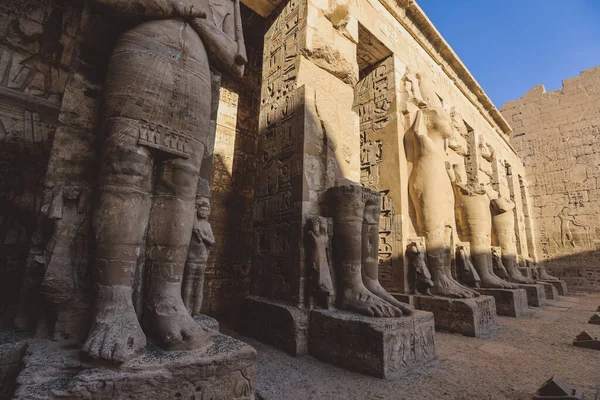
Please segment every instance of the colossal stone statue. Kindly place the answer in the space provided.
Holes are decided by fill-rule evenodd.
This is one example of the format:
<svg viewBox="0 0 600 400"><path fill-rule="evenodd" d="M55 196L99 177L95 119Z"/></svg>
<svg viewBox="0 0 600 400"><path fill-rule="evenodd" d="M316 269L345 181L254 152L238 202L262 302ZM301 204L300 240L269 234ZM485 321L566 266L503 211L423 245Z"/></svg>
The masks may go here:
<svg viewBox="0 0 600 400"><path fill-rule="evenodd" d="M454 280L451 274L451 252L455 221L454 193L446 168L445 140L452 135L451 119L449 114L441 105L431 108L425 108L418 110L411 130L414 136L413 157L413 168L409 178L409 192L416 214L418 234L426 238L427 264L432 273L434 285L432 292L437 295L450 297L465 298L476 297L477 293ZM428 91L421 89L424 95ZM433 101L433 96L429 96L429 100Z"/></svg>
<svg viewBox="0 0 600 400"><path fill-rule="evenodd" d="M490 196L485 186L473 187L462 184L460 180L455 180L454 185L458 206L460 222L470 242L473 263L481 279L480 286L484 288L498 288L517 289L516 285L503 280L494 274L491 254L492 242L491 236L492 228L492 219L490 211Z"/></svg>
<svg viewBox="0 0 600 400"><path fill-rule="evenodd" d="M182 294L183 302L191 316L200 315L203 297L204 276L210 249L215 242L214 236L208 218L210 211L210 202L208 198L202 195L198 195L196 202L196 215L186 261L185 264L182 287Z"/></svg>
<svg viewBox="0 0 600 400"><path fill-rule="evenodd" d="M208 145L211 96L209 52L217 65L225 67L236 76L241 76L246 61L237 1L167 0L95 0L115 12L149 19L123 33L117 42L109 61L104 89L103 130L105 139L102 153L99 180L99 197L93 220L97 251L94 265L97 276L97 290L94 303L91 329L83 348L91 357L123 363L145 347L146 339L132 303L132 285L139 258L146 256L147 279L143 317L145 330L159 346L169 350L195 349L208 344L209 336L194 321L186 309L181 296L182 276L194 225L193 217L199 170Z"/></svg>
<svg viewBox="0 0 600 400"><path fill-rule="evenodd" d="M370 316L383 317L394 317L404 315L412 315L414 309L409 305L398 301L381 286L378 277L378 261L379 221L381 210L381 197L379 193L351 182L344 182L344 184L330 188L328 192L331 199L334 229L333 244L333 255L338 288L337 293L337 304L340 309L351 311Z"/></svg>
<svg viewBox="0 0 600 400"><path fill-rule="evenodd" d="M536 283L532 279L528 278L521 273L517 267L517 246L515 232L514 210L515 206L514 202L505 198L499 197L491 201L492 219L493 232L501 250L501 257L502 263L506 268L508 276L508 280L515 283L532 284Z"/></svg>

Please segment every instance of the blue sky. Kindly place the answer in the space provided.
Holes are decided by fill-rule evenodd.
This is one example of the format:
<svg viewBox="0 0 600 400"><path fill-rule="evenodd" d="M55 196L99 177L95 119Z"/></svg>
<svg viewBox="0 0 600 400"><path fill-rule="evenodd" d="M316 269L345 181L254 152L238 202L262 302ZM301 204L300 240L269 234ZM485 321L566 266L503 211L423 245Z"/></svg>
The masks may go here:
<svg viewBox="0 0 600 400"><path fill-rule="evenodd" d="M418 3L499 109L507 101L519 98L535 85L544 84L547 92L562 87L562 80L578 75L580 71L600 64L600 0L417 0Z"/></svg>

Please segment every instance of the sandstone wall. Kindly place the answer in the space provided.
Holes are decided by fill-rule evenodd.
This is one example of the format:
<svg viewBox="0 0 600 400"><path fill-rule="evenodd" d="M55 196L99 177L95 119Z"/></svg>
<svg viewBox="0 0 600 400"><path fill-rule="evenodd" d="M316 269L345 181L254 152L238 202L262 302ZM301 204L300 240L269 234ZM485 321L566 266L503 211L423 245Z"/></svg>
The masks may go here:
<svg viewBox="0 0 600 400"><path fill-rule="evenodd" d="M514 129L511 142L524 162L528 177L527 187L532 199L532 210L535 221L535 233L540 260L545 262L553 273L568 282L570 288L600 290L600 183L600 66L581 72L580 76L564 80L563 88L547 93L542 85L536 86L521 98L504 104L502 112Z"/></svg>

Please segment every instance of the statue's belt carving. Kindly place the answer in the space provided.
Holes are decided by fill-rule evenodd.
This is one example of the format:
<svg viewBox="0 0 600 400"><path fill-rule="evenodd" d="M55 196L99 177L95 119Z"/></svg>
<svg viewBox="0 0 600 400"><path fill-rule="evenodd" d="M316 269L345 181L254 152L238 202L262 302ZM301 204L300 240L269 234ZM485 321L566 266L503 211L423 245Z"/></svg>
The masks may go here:
<svg viewBox="0 0 600 400"><path fill-rule="evenodd" d="M175 131L165 127L151 124L142 124L138 129L138 144L172 155L184 158L188 158L191 150L189 144L191 140L199 141L199 139L189 134Z"/></svg>

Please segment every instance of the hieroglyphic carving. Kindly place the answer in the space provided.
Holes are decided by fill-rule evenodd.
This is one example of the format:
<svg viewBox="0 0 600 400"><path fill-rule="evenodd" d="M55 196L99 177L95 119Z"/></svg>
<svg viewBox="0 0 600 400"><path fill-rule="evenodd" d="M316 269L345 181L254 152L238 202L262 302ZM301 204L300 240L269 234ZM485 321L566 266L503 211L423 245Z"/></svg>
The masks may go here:
<svg viewBox="0 0 600 400"><path fill-rule="evenodd" d="M256 239L256 250L254 260L254 292L271 298L299 303L304 298L301 277L304 266L295 269L294 263L303 264L299 246L292 245L301 239L301 210L296 208L301 195L303 145L304 89L297 89L296 77L299 60L299 32L304 19L304 6L299 0L292 0L271 20L264 39L261 104L258 131L256 181L254 197L254 228Z"/></svg>
<svg viewBox="0 0 600 400"><path fill-rule="evenodd" d="M358 113L360 121L361 153L361 183L366 187L379 191L382 195L382 205L379 229L379 276L385 287L392 281L392 261L399 250L397 242L397 226L399 222L397 217L393 199L388 196L389 189L380 185L380 170L383 159L383 129L391 119L390 111L395 97L395 87L393 79L393 58L389 57L378 65L356 85L353 110Z"/></svg>

